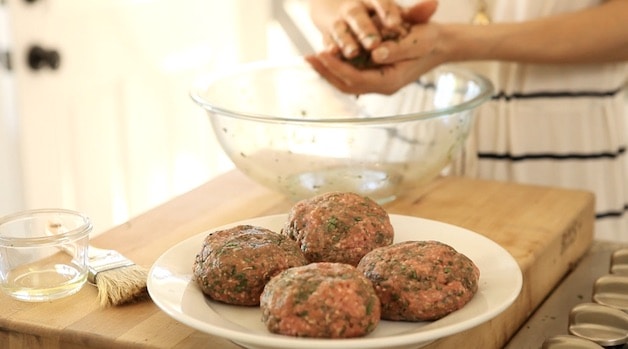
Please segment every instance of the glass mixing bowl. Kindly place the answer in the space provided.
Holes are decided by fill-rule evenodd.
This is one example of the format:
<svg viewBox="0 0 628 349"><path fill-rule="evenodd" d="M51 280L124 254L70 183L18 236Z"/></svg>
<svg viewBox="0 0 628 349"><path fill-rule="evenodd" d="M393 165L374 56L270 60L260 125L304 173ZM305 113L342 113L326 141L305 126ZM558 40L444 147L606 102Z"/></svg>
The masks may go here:
<svg viewBox="0 0 628 349"><path fill-rule="evenodd" d="M244 64L231 69L199 77L191 91L191 98L207 111L215 134L220 144L237 168L254 180L287 196L296 201L329 191L351 191L367 196L382 204L393 200L409 189L424 185L439 175L462 146L473 124L472 110L491 97L493 87L487 79L469 71L446 67L436 69L392 95L368 94L357 96L342 93L326 82L304 60L285 62L258 62Z"/></svg>

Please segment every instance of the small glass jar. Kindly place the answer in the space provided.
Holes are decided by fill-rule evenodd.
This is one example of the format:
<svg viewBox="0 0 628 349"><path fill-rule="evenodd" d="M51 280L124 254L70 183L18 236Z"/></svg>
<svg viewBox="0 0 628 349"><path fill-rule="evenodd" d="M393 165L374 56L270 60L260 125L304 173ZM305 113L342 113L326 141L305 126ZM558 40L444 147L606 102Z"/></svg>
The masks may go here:
<svg viewBox="0 0 628 349"><path fill-rule="evenodd" d="M83 214L75 211L63 209L39 209L20 212L0 218L0 289L11 297L27 302L49 301L71 295L79 291L86 282L88 274L88 249L89 235L92 230L92 224L89 218Z"/></svg>

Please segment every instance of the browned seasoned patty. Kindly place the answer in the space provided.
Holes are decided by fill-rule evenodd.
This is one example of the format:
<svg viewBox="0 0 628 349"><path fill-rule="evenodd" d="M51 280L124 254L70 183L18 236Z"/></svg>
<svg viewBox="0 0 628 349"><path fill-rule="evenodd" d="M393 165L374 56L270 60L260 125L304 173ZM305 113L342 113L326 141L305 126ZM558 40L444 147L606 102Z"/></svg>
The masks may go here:
<svg viewBox="0 0 628 349"><path fill-rule="evenodd" d="M286 235L297 241L309 262L336 262L356 265L364 255L375 248L393 244L394 232L387 212L379 205L369 198L351 192L330 192L297 202L290 210L287 221L281 233Z"/></svg>
<svg viewBox="0 0 628 349"><path fill-rule="evenodd" d="M291 267L305 265L307 261L296 243L287 237L262 227L247 225L239 225L234 227L213 232L206 237L201 250L196 256L193 268L194 279L201 288L204 294L217 301L237 305L258 305L260 295L266 283L271 277L284 270Z"/></svg>
<svg viewBox="0 0 628 349"><path fill-rule="evenodd" d="M372 281L382 305L382 318L389 320L421 321L428 320L435 320L461 308L470 301L478 289L479 270L475 264L467 257L448 245L437 241L407 241L374 250L366 255L360 262L357 268Z"/></svg>
<svg viewBox="0 0 628 349"><path fill-rule="evenodd" d="M270 332L291 336L325 338L347 338L363 336L373 331L380 321L380 303L370 281L353 266L346 264L321 262L285 270L270 280L267 284L261 296L262 319Z"/></svg>

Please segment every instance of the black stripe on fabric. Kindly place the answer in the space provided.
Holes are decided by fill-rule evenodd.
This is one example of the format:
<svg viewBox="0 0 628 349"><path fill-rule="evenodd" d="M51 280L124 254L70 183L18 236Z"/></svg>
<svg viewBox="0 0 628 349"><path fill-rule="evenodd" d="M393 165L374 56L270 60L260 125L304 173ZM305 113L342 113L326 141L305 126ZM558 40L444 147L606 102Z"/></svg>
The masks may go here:
<svg viewBox="0 0 628 349"><path fill-rule="evenodd" d="M605 158L614 159L626 153L626 147L619 147L616 152L603 152L583 154L571 153L565 154L543 153L515 155L507 153L500 153L478 152L479 159L498 160L520 161L529 160L578 160L601 159Z"/></svg>
<svg viewBox="0 0 628 349"><path fill-rule="evenodd" d="M597 219L610 218L618 218L623 216L628 210L628 204L624 204L623 211L610 211L598 213L597 212L595 218Z"/></svg>
<svg viewBox="0 0 628 349"><path fill-rule="evenodd" d="M543 92L543 91L531 93L517 93L507 94L502 91L496 94L491 97L492 100L504 100L508 101L514 99L525 99L548 98L575 98L592 97L597 98L612 97L618 94L623 88L617 88L617 89L605 91L561 91Z"/></svg>
<svg viewBox="0 0 628 349"><path fill-rule="evenodd" d="M500 100L502 99L508 101L514 99L525 99L548 98L584 98L588 97L599 98L613 97L623 90L625 86L622 86L612 90L600 91L542 91L527 93L513 93L507 94L506 92L502 91L492 96L490 100ZM427 89L436 89L436 83L419 80L416 80L415 83Z"/></svg>

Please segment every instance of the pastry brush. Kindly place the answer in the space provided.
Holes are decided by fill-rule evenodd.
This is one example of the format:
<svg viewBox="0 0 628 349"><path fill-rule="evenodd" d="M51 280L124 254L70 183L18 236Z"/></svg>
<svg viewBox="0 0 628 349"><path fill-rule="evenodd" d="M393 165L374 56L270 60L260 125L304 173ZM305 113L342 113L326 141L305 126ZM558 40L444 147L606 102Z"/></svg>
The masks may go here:
<svg viewBox="0 0 628 349"><path fill-rule="evenodd" d="M97 287L99 302L101 307L108 307L137 302L149 298L147 290L147 281L148 273L147 269L135 264L133 261L127 258L117 251L97 248L89 245L87 254L88 260L88 281ZM60 222L51 221L48 225L50 232L58 232L64 228ZM70 247L64 247L66 253L74 255L73 251L69 251Z"/></svg>
<svg viewBox="0 0 628 349"><path fill-rule="evenodd" d="M98 290L98 296L101 307L115 306L124 304L137 302L149 298L147 290L147 281L148 273L147 269L138 265L115 250L107 250L94 247L90 245L88 248L88 281L96 286Z"/></svg>

